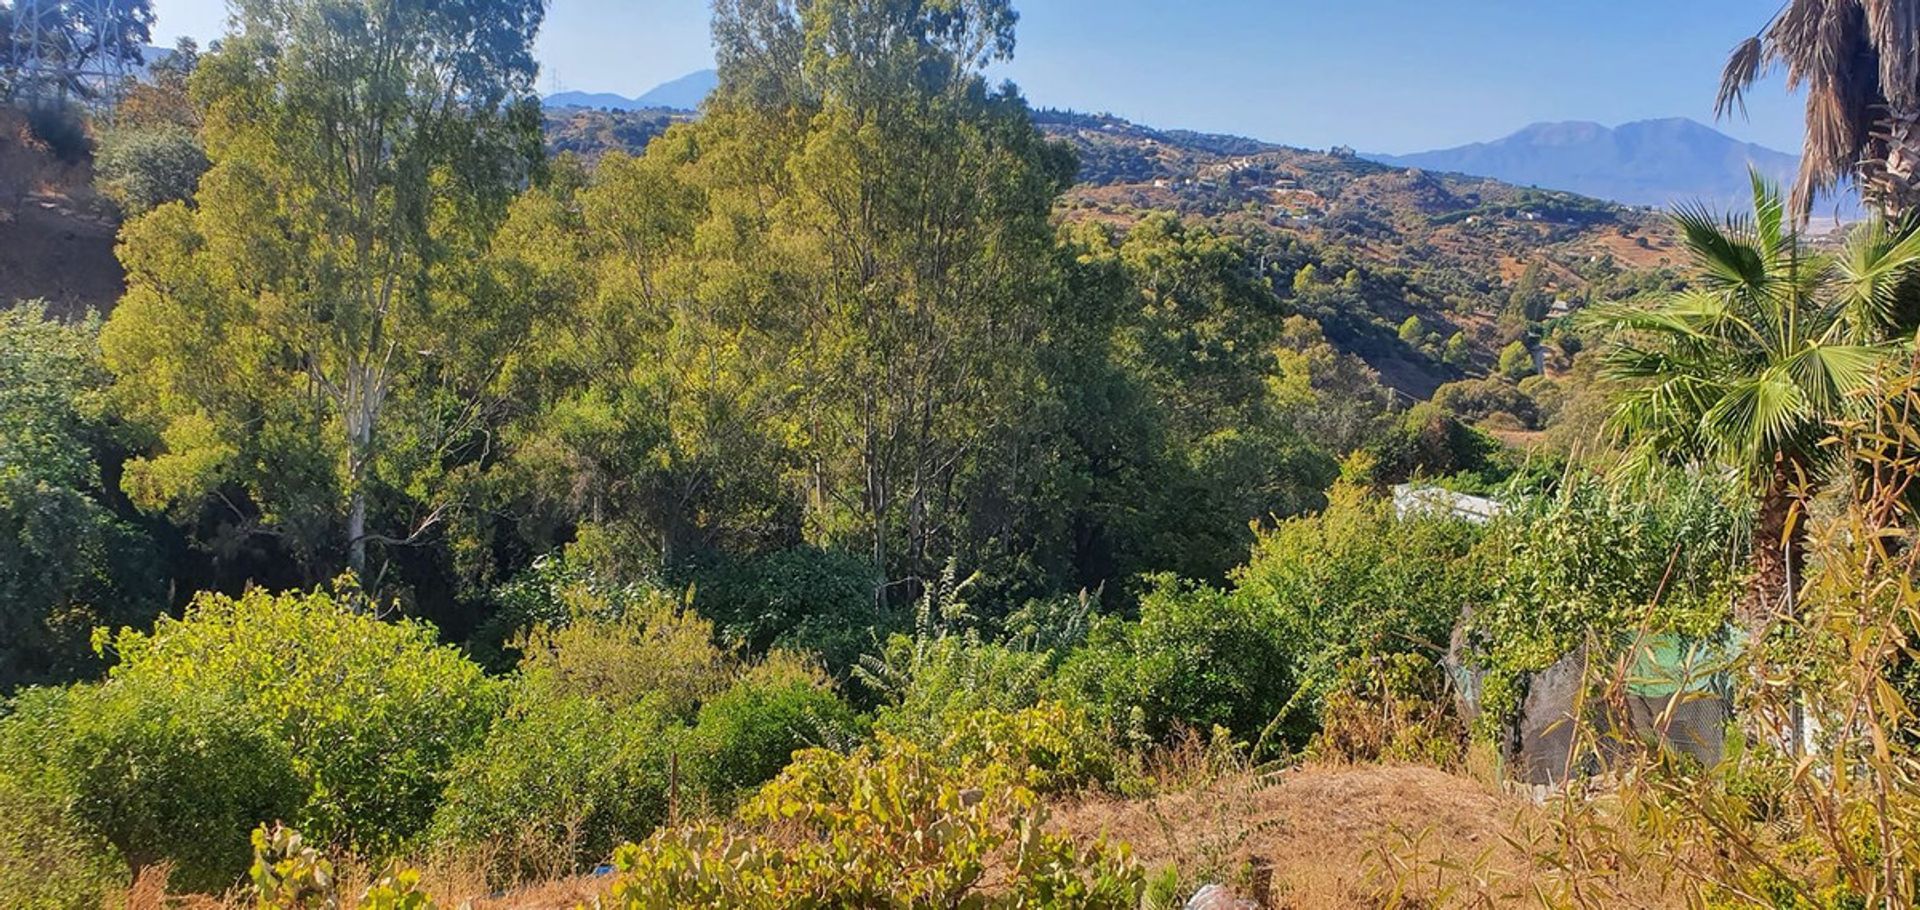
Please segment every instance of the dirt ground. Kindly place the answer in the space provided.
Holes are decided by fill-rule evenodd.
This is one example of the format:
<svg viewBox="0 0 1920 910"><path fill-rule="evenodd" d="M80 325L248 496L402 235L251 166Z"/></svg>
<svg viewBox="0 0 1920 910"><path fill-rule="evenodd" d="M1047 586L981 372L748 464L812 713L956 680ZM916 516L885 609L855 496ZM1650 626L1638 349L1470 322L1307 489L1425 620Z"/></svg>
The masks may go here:
<svg viewBox="0 0 1920 910"><path fill-rule="evenodd" d="M124 274L114 254L118 224L111 207L98 197L91 186L90 166L85 162L64 165L30 135L20 114L0 108L0 307L18 300L45 299L57 315L71 318L91 309L104 313L116 303L124 287Z"/></svg>
<svg viewBox="0 0 1920 910"><path fill-rule="evenodd" d="M89 309L105 314L117 301L124 287L124 274L114 254L117 226L108 220L77 211L71 201L61 196L34 194L23 199L12 210L0 211L0 305L27 299L46 299L52 312L65 318L75 318Z"/></svg>

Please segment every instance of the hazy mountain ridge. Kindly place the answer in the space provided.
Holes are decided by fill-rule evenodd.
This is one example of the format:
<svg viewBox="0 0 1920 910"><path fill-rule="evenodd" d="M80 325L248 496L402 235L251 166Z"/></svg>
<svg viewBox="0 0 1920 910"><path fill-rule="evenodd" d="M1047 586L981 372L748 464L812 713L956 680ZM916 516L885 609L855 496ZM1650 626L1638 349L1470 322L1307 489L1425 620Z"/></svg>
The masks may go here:
<svg viewBox="0 0 1920 910"><path fill-rule="evenodd" d="M659 85L636 97L630 98L614 93L593 93L574 91L559 92L545 97L542 104L549 108L580 107L620 110L664 110L687 111L696 110L704 99L718 84L717 71L706 68Z"/></svg>
<svg viewBox="0 0 1920 910"><path fill-rule="evenodd" d="M1757 144L1741 141L1686 117L1635 121L1614 127L1583 121L1537 123L1497 140L1404 155L1367 154L1363 157L1389 165L1487 177L1518 185L1563 190L1630 205L1665 207L1681 203L1701 202L1718 209L1742 209L1750 202L1749 169L1781 183L1791 183L1798 166L1798 157Z"/></svg>

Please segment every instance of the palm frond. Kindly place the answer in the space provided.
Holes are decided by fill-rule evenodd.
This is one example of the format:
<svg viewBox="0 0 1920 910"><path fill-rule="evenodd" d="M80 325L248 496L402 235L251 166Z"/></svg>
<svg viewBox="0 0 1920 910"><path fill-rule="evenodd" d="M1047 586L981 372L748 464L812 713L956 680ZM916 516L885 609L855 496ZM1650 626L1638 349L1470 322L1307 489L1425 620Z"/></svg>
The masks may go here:
<svg viewBox="0 0 1920 910"><path fill-rule="evenodd" d="M1757 288L1765 285L1767 257L1753 241L1751 223L1743 216L1731 216L1721 220L1702 204L1690 203L1677 207L1672 217L1694 262L1711 284L1721 287L1742 287Z"/></svg>
<svg viewBox="0 0 1920 910"><path fill-rule="evenodd" d="M1784 228L1785 220L1785 206L1779 188L1756 168L1750 166L1748 170L1757 237L1761 247L1770 259L1790 252L1792 237Z"/></svg>
<svg viewBox="0 0 1920 910"><path fill-rule="evenodd" d="M1836 265L1838 290L1855 338L1894 328L1897 322L1901 287L1920 270L1920 229L1909 228L1891 229L1883 219L1874 218L1855 229Z"/></svg>
<svg viewBox="0 0 1920 910"><path fill-rule="evenodd" d="M1743 118L1747 116L1745 93L1758 79L1771 58L1767 44L1761 35L1755 35L1738 44L1731 53L1724 67L1715 104L1716 117L1725 117L1737 107Z"/></svg>
<svg viewBox="0 0 1920 910"><path fill-rule="evenodd" d="M1739 378L1727 384L1723 393L1702 416L1702 435L1720 458L1730 464L1753 465L1766 460L1766 453L1786 447L1803 432L1812 415L1804 395L1785 369L1776 367L1758 374Z"/></svg>
<svg viewBox="0 0 1920 910"><path fill-rule="evenodd" d="M1825 345L1813 344L1783 361L1780 367L1800 391L1810 408L1829 414L1836 414L1850 409L1862 391L1870 386L1878 370L1894 356L1896 349L1885 346L1843 345Z"/></svg>

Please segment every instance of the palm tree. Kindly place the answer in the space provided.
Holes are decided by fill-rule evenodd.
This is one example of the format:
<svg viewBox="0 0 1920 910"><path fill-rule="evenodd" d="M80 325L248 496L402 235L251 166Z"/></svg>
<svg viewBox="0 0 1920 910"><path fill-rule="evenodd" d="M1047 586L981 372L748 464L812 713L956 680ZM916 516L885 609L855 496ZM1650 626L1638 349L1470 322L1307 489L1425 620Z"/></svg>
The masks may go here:
<svg viewBox="0 0 1920 910"><path fill-rule="evenodd" d="M1760 76L1778 66L1785 67L1790 89L1807 88L1806 134L1800 172L1791 197L1797 220L1806 220L1815 195L1850 179L1891 218L1904 216L1920 198L1920 0L1787 0L1777 15L1756 35L1735 48L1726 66L1716 108L1722 117L1737 107L1744 112L1744 93Z"/></svg>
<svg viewBox="0 0 1920 910"><path fill-rule="evenodd" d="M1608 425L1643 457L1716 465L1733 472L1758 501L1753 543L1753 576L1740 617L1756 629L1791 606L1803 535L1797 513L1837 465L1823 445L1831 423L1871 407L1869 392L1879 371L1903 350L1891 340L1908 319L1901 287L1920 265L1920 231L1889 231L1878 219L1859 228L1839 256L1808 251L1788 225L1779 191L1754 176L1754 213L1718 220L1700 208L1684 208L1674 216L1697 272L1687 288L1648 307L1613 305L1593 309L1593 318L1621 332L1601 363L1604 376L1622 385Z"/></svg>

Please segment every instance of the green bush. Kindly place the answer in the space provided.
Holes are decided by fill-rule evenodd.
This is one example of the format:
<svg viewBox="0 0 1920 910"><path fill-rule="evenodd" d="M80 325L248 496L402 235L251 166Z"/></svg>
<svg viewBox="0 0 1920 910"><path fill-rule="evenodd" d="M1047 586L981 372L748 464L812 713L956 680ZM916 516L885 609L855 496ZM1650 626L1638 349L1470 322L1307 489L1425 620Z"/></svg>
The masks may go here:
<svg viewBox="0 0 1920 910"><path fill-rule="evenodd" d="M862 668L861 678L872 688L883 691L883 703L875 712L875 727L927 747L938 743L963 720L980 711L1015 711L1035 704L1042 695L1055 662L1051 652L1029 650L988 641L972 631L931 636L896 635L888 641L879 659Z"/></svg>
<svg viewBox="0 0 1920 910"><path fill-rule="evenodd" d="M1124 847L1076 846L1070 838L1046 832L1046 806L1005 767L957 768L914 745L882 735L878 743L844 756L824 750L803 751L785 772L740 809L738 826L700 825L662 831L642 845L622 847L614 856L618 874L606 905L617 910L649 910L660 907L765 910L794 907L938 907L1005 908L1070 907L1088 910L1131 910L1139 906L1145 876Z"/></svg>
<svg viewBox="0 0 1920 910"><path fill-rule="evenodd" d="M1482 572L1468 558L1482 534L1477 526L1450 517L1418 514L1399 518L1391 501L1344 483L1330 491L1328 508L1316 515L1290 520L1260 532L1247 564L1236 573L1236 598L1278 624L1305 691L1308 722L1319 700L1347 664L1382 654L1440 653L1466 608L1483 600L1487 586Z"/></svg>
<svg viewBox="0 0 1920 910"><path fill-rule="evenodd" d="M979 576L958 580L956 570L950 565L938 582L927 590L917 608L914 633L891 635L878 654L865 656L853 676L879 704L874 716L876 729L930 748L940 743L961 721L982 710L1013 711L1035 704L1040 698L1057 660L1054 652L1033 647L1045 636L1036 625L1029 636L1022 614L1034 615L1030 609L1010 617L1028 640L1024 643L1001 643L984 637L964 596Z"/></svg>
<svg viewBox="0 0 1920 910"><path fill-rule="evenodd" d="M1371 441L1365 450L1370 457L1369 477L1357 478L1378 486L1402 482L1418 477L1448 477L1464 475L1486 484L1502 482L1512 470L1503 460L1504 448L1498 440L1461 422L1434 402L1425 402L1408 409L1388 428Z"/></svg>
<svg viewBox="0 0 1920 910"><path fill-rule="evenodd" d="M1729 505L1731 499L1721 481L1661 469L1631 483L1615 483L1594 475L1573 475L1551 493L1513 498L1509 512L1493 523L1481 548L1483 571L1490 580L1485 607L1475 613L1469 629L1477 656L1488 671L1483 719L1493 724L1518 707L1520 675L1548 667L1593 634L1604 640L1647 630L1698 639L1721 635L1730 616L1749 515Z"/></svg>
<svg viewBox="0 0 1920 910"><path fill-rule="evenodd" d="M482 665L498 673L512 670L523 656L519 647L530 632L541 627L561 628L578 618L613 620L655 601L661 594L656 585L612 581L593 569L571 546L565 552L539 557L527 571L492 591L493 611L476 629L468 641L468 651Z"/></svg>
<svg viewBox="0 0 1920 910"><path fill-rule="evenodd" d="M106 425L95 400L108 378L99 356L97 319L68 324L48 316L43 303L0 308L0 693L22 685L63 683L97 674L101 665L89 642L93 626L145 624L165 608L167 573L152 542L140 528L114 514L101 467L113 458Z"/></svg>
<svg viewBox="0 0 1920 910"><path fill-rule="evenodd" d="M1166 576L1155 576L1141 601L1138 623L1105 622L1097 626L1087 648L1069 655L1061 671L1061 686L1087 701L1101 721L1118 733L1160 739L1182 727L1205 730L1217 724L1246 739L1259 738L1287 704L1295 689L1291 644L1276 616L1247 598Z"/></svg>
<svg viewBox="0 0 1920 910"><path fill-rule="evenodd" d="M461 756L450 770L448 789L432 823L435 842L461 848L492 847L494 866L487 871L501 883L570 873L582 865L604 859L618 842L652 830L668 816L669 756L679 733L655 704L645 702L614 709L588 697L558 692L537 682L524 683L510 711L497 723L482 746Z"/></svg>
<svg viewBox="0 0 1920 910"><path fill-rule="evenodd" d="M832 673L843 676L872 644L876 633L884 633L890 619L877 607L874 592L879 576L867 559L845 551L804 547L739 558L720 558L681 571L679 579L694 589L693 606L716 624L723 639L758 654L777 648L818 654Z"/></svg>
<svg viewBox="0 0 1920 910"><path fill-rule="evenodd" d="M139 215L168 202L190 200L209 164L206 153L193 131L183 126L169 124L150 127L109 130L102 138L95 162L96 181L106 195L120 205L128 215Z"/></svg>
<svg viewBox="0 0 1920 910"><path fill-rule="evenodd" d="M501 881L566 874L605 857L618 841L646 834L667 818L670 805L726 807L779 772L798 748L852 739L859 721L819 671L796 657L777 652L761 664L746 666L713 646L707 621L663 599L648 616L636 611L615 619L582 617L560 629L539 629L529 637L511 705L480 747L459 757L432 828L435 841L454 846L493 848L491 874Z"/></svg>
<svg viewBox="0 0 1920 910"><path fill-rule="evenodd" d="M171 864L170 885L191 891L219 892L237 883L245 873L250 853L246 833L259 824L289 817L299 809L306 795L287 744L219 689L157 687L118 679L103 686L77 689L69 704L68 738L56 761L71 790L71 812L82 828L114 847L134 878L152 864Z"/></svg>
<svg viewBox="0 0 1920 910"><path fill-rule="evenodd" d="M714 626L666 594L654 592L622 609L615 618L604 619L582 614L564 626L540 626L516 644L524 654L521 666L529 674L547 674L556 692L592 698L614 708L650 701L675 720L690 720L702 702L730 685L739 662L714 644Z"/></svg>
<svg viewBox="0 0 1920 910"><path fill-rule="evenodd" d="M82 826L71 810L73 789L57 760L68 746L74 692L66 689L29 689L7 705L9 712L0 722L0 906L25 910L97 910L111 890L125 885L127 866L110 846Z"/></svg>
<svg viewBox="0 0 1920 910"><path fill-rule="evenodd" d="M502 703L502 688L452 649L437 644L433 628L414 621L387 622L354 607L364 602L349 591L345 602L325 592L274 594L256 590L237 599L207 593L195 599L181 619L162 618L149 635L125 629L112 640L121 662L111 673L114 684L146 691L200 692L239 704L290 750L306 796L294 819L320 839L376 855L393 849L424 828L432 815L453 756L479 743Z"/></svg>
<svg viewBox="0 0 1920 910"><path fill-rule="evenodd" d="M732 686L702 705L688 741L689 778L712 808L729 808L743 795L776 776L801 748L839 745L852 739L860 728L856 714L835 694L825 676L794 657L776 652L768 661L748 670Z"/></svg>
<svg viewBox="0 0 1920 910"><path fill-rule="evenodd" d="M956 768L985 769L996 766L1016 771L1022 784L1040 794L1069 792L1114 781L1116 751L1113 742L1097 728L1086 708L1049 699L1016 712L980 711L965 719L933 750L943 763Z"/></svg>

